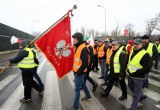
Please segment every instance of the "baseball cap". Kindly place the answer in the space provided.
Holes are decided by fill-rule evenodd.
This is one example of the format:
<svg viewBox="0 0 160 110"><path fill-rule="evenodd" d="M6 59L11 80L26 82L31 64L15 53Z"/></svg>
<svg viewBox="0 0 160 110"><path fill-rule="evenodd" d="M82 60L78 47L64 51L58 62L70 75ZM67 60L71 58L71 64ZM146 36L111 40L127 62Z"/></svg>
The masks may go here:
<svg viewBox="0 0 160 110"><path fill-rule="evenodd" d="M136 39L134 39L133 43L139 44L142 43L142 39L138 38Z"/></svg>

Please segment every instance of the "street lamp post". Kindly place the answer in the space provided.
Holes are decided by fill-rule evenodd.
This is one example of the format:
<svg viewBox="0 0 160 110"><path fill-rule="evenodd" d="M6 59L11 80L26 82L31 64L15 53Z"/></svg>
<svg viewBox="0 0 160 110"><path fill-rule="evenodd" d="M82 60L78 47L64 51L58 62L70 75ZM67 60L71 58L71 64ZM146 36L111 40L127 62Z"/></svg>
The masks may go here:
<svg viewBox="0 0 160 110"><path fill-rule="evenodd" d="M96 6L101 7L104 9L105 13L105 38L106 36L106 8L104 6L98 5Z"/></svg>
<svg viewBox="0 0 160 110"><path fill-rule="evenodd" d="M33 33L34 30L34 23L36 22L40 22L38 20L34 20L33 22L32 20L32 35L34 32Z"/></svg>

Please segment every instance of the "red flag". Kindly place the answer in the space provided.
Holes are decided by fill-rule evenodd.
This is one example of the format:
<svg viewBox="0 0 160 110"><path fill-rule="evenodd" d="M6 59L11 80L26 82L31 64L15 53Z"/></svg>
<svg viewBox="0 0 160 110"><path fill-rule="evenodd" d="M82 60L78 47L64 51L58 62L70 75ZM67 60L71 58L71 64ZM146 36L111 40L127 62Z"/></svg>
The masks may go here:
<svg viewBox="0 0 160 110"><path fill-rule="evenodd" d="M39 39L35 42L35 45L42 51L53 66L54 66L58 76L60 78L64 77L64 76L72 70L73 64L73 56L74 56L73 52L73 48L71 46L71 31L70 22L70 18L68 14L65 15L60 21L59 20L55 26L54 26L46 33Z"/></svg>
<svg viewBox="0 0 160 110"><path fill-rule="evenodd" d="M124 30L124 35L127 36L129 35L129 30L127 29Z"/></svg>

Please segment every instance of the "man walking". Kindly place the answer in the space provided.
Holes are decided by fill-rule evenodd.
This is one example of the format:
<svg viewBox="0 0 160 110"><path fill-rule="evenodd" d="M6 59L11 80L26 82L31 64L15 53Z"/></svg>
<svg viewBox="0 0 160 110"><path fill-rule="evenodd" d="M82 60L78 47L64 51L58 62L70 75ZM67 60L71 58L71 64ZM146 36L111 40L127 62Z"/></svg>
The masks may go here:
<svg viewBox="0 0 160 110"><path fill-rule="evenodd" d="M24 103L30 101L31 101L31 91L32 87L38 91L39 91L39 95L42 95L43 91L43 89L39 87L39 86L33 79L33 75L35 70L35 66L34 57L32 50L30 48L26 47L28 43L27 41L24 41L20 43L20 49L21 49L17 56L15 58L11 59L10 58L10 63L18 63L18 66L22 72L22 77L24 88L24 98L20 99L20 102Z"/></svg>
<svg viewBox="0 0 160 110"><path fill-rule="evenodd" d="M127 63L127 58L125 52L121 51L123 50L121 48L120 50L119 43L118 41L113 41L112 44L112 52L113 50L112 54L110 58L110 75L109 82L107 88L103 91L105 92L100 93L102 97L108 97L109 94L113 86L115 81L119 80L119 81L121 88L122 94L119 98L119 100L123 100L127 99L127 92L125 80L126 73L125 72L126 67Z"/></svg>
<svg viewBox="0 0 160 110"><path fill-rule="evenodd" d="M143 82L145 79L145 74L147 74L150 70L151 66L151 62L149 54L143 49L143 47L142 40L140 39L135 39L133 42L133 50L129 56L129 59L127 67L127 71L129 75L128 80L128 85L131 90L133 93L133 98L131 106L131 110L136 110L137 108L138 102L146 98L147 97L143 94L141 90L142 90L143 86Z"/></svg>
<svg viewBox="0 0 160 110"><path fill-rule="evenodd" d="M72 36L73 40L73 42L75 47L74 51L75 50L74 56L73 69L75 86L75 92L74 101L74 105L73 103L74 110L78 110L79 108L80 91L80 88L81 86L84 91L86 95L87 96L81 99L84 100L91 100L91 96L89 91L84 81L85 75L87 71L88 61L88 57L89 57L87 49L84 43L83 42L83 35L80 33L78 32L76 33Z"/></svg>

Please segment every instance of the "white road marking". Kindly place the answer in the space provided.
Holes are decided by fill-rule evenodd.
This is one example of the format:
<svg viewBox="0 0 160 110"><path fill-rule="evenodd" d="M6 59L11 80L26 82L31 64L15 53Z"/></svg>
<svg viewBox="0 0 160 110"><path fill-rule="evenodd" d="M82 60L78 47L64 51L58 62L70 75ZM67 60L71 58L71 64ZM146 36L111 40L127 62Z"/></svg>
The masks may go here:
<svg viewBox="0 0 160 110"><path fill-rule="evenodd" d="M92 97L92 100L90 101L80 101L81 104L84 110L106 110L103 106L92 93L93 92L90 92ZM71 71L68 75L68 78L71 83L71 84L74 89L74 81L73 83L74 78L73 74ZM85 95L86 94L82 91L80 92L81 94L80 98L84 97Z"/></svg>
<svg viewBox="0 0 160 110"><path fill-rule="evenodd" d="M38 68L37 73L41 73L39 72L41 71L43 67L45 62L46 62L46 59L44 59L41 64L40 64Z"/></svg>
<svg viewBox="0 0 160 110"><path fill-rule="evenodd" d="M127 99L123 101L120 101L119 98L122 94L121 90L117 87L115 86L114 85L111 91L110 90L110 95L112 95L115 99L116 97L116 100L128 109L131 107L132 100L133 98L129 95L127 95ZM105 82L103 82L103 80L97 78L100 77L100 76L95 73L91 73L91 77L100 85ZM143 104L142 103L138 103L138 106L142 106ZM105 85L104 87L103 85L102 88L106 89Z"/></svg>
<svg viewBox="0 0 160 110"><path fill-rule="evenodd" d="M13 74L15 75L10 75L1 81L0 82L0 91L4 89L4 87L11 83L18 75L19 74Z"/></svg>
<svg viewBox="0 0 160 110"><path fill-rule="evenodd" d="M21 104L22 103L18 100L21 98L23 98L23 84L21 83L18 87L12 94L8 99L0 108L0 110L18 110L20 108Z"/></svg>
<svg viewBox="0 0 160 110"><path fill-rule="evenodd" d="M54 71L50 71L48 72L47 73L47 74L45 86L44 97L43 96L42 110L62 110L62 108L60 94L58 83L57 76L56 77L56 72Z"/></svg>

